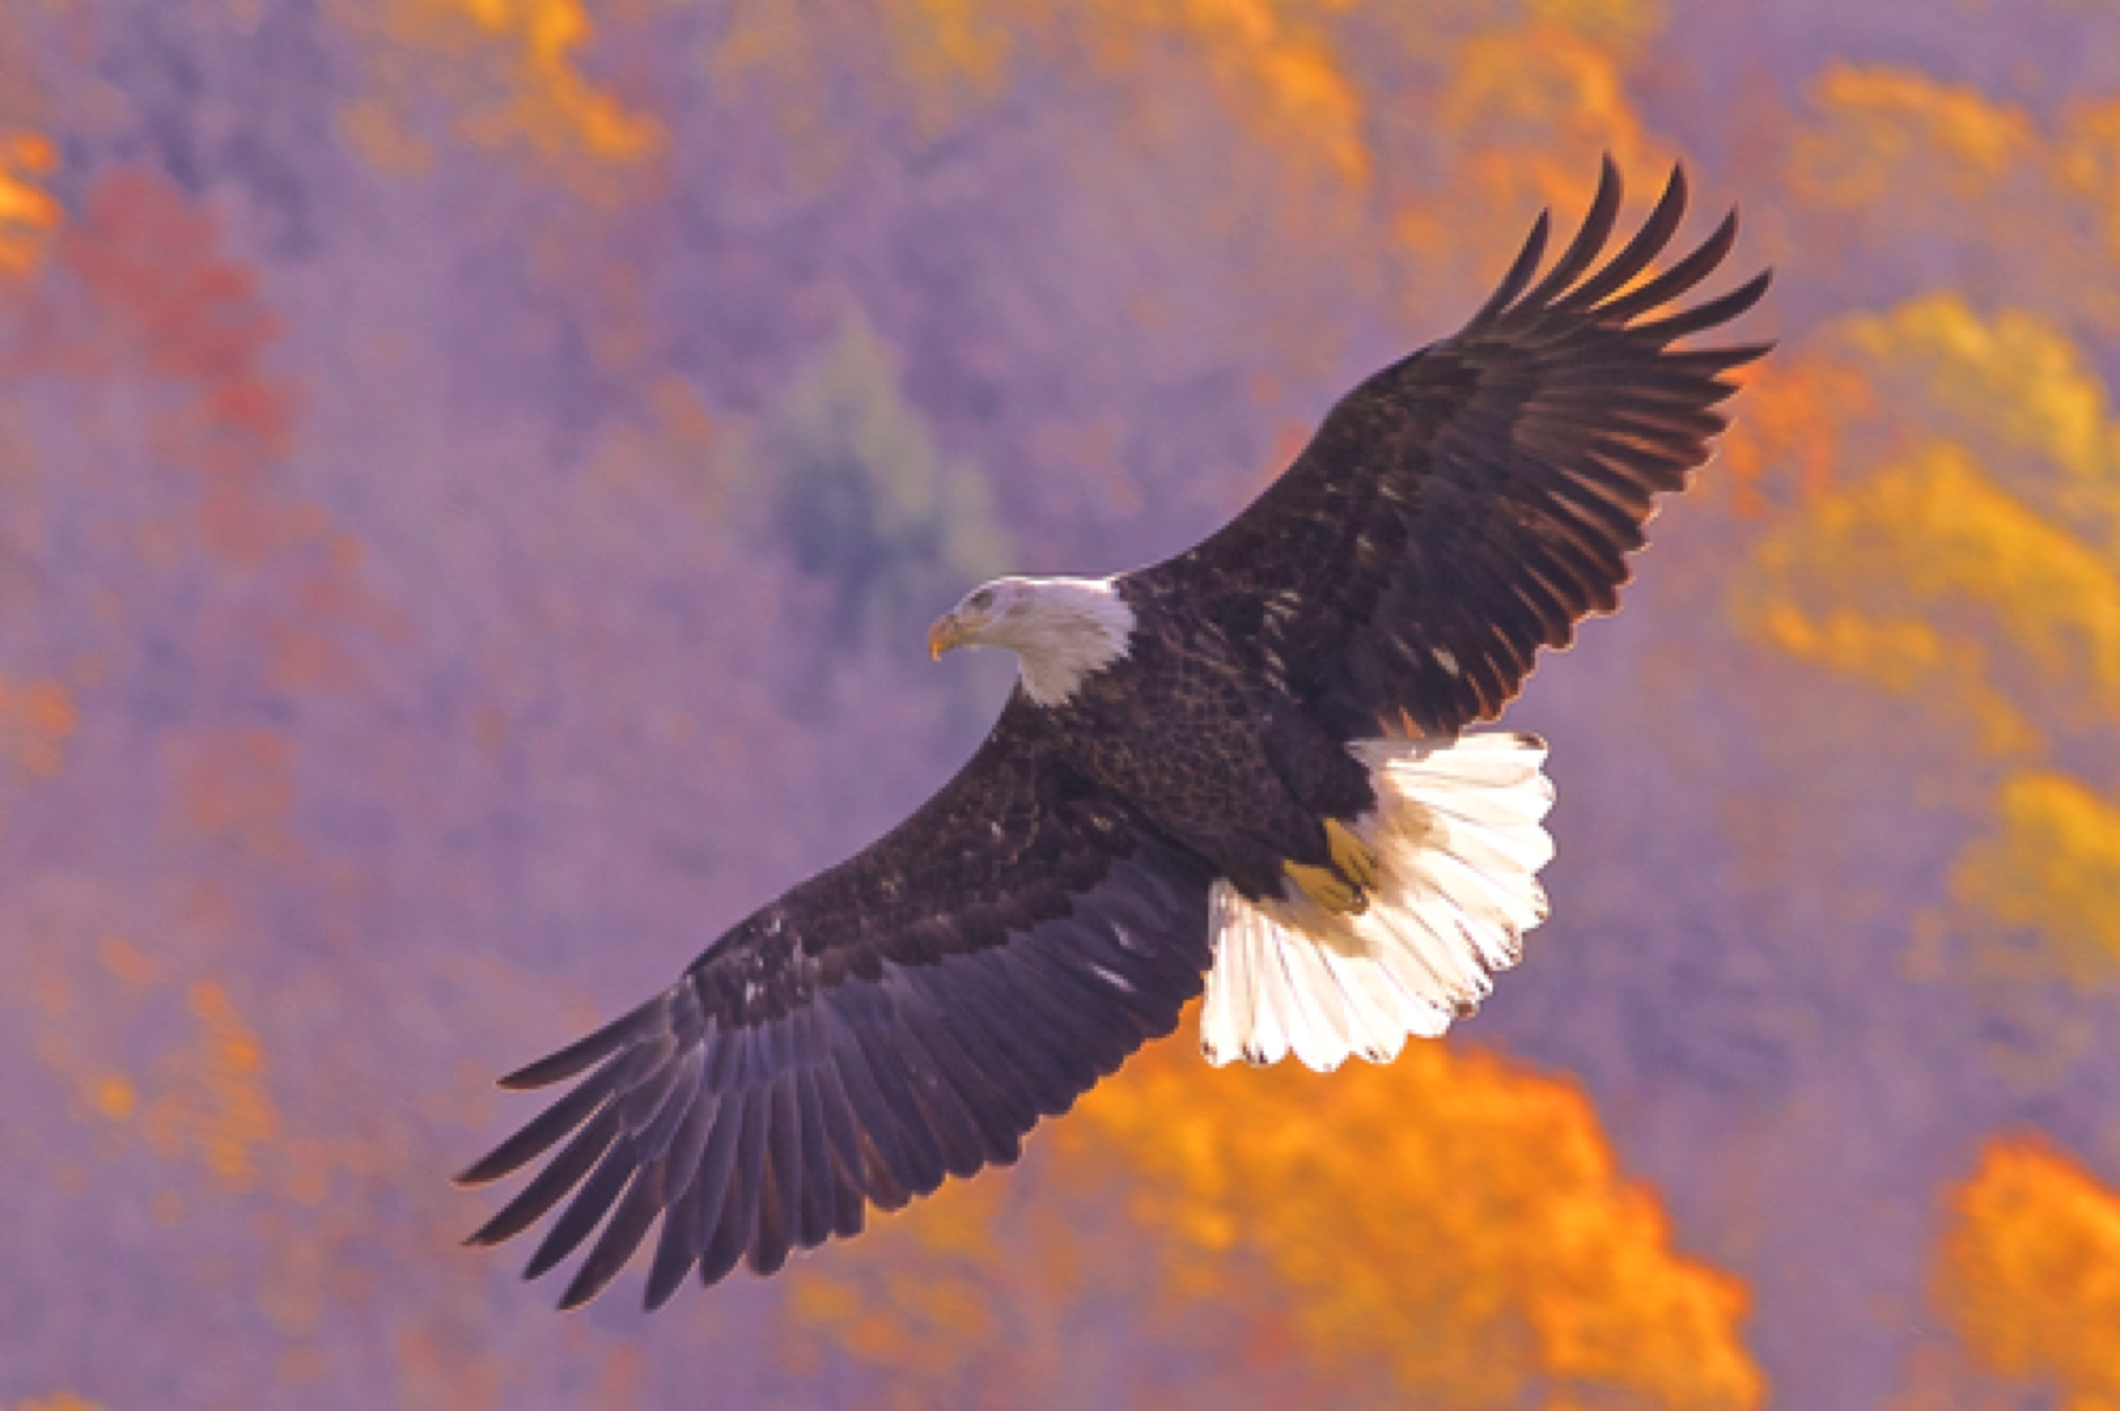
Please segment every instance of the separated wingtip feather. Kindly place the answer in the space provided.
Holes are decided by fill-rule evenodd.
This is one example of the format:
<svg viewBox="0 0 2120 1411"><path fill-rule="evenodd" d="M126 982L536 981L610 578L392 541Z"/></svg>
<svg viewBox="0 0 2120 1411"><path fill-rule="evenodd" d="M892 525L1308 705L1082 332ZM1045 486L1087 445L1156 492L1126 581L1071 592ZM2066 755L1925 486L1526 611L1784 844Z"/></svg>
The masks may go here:
<svg viewBox="0 0 2120 1411"><path fill-rule="evenodd" d="M1574 239L1556 263L1535 288L1517 302L1516 308L1531 314L1563 295L1570 284L1591 267L1602 250L1615 224L1623 197L1624 186L1618 168L1606 153L1593 200Z"/></svg>
<svg viewBox="0 0 2120 1411"><path fill-rule="evenodd" d="M1527 238L1516 259L1494 292L1469 321L1470 326L1488 321L1506 310L1527 286L1542 260L1551 225L1550 212L1542 210L1535 221Z"/></svg>
<svg viewBox="0 0 2120 1411"><path fill-rule="evenodd" d="M623 1047L661 1016L657 1013L668 1000L666 991L570 1045L497 1079L497 1086L510 1091L532 1090L562 1081L588 1069Z"/></svg>
<svg viewBox="0 0 2120 1411"><path fill-rule="evenodd" d="M1675 164L1662 194L1643 225L1616 255L1565 297L1564 304L1575 309L1589 308L1621 289L1660 255L1681 223L1689 201L1688 184L1682 166Z"/></svg>

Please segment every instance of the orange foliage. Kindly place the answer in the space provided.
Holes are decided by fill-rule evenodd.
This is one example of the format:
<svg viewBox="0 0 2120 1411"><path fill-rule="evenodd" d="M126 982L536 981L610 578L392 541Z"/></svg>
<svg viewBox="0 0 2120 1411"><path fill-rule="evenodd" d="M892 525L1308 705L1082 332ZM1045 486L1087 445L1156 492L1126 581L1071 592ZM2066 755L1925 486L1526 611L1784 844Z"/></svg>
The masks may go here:
<svg viewBox="0 0 2120 1411"><path fill-rule="evenodd" d="M246 608L246 620L220 626L264 638L272 685L289 690L345 687L359 675L343 648L346 628L388 639L403 634L405 622L359 586L360 544L335 529L320 506L289 497L275 482L277 470L295 447L296 397L267 373L271 350L282 333L281 322L260 298L256 270L222 254L219 223L164 177L121 168L100 177L86 188L82 217L61 235L55 261L71 287L30 311L42 358L92 384L142 372L169 392L139 418L156 461L194 476L197 493L188 522L155 517L132 526L143 555L166 557L191 535L229 570L281 575L273 601Z"/></svg>
<svg viewBox="0 0 2120 1411"><path fill-rule="evenodd" d="M1746 1297L1737 1281L1676 1253L1656 1196L1619 1176L1592 1107L1579 1089L1491 1056L1422 1043L1382 1069L1355 1065L1325 1079L1293 1068L1216 1072L1184 1041L1154 1047L1089 1097L1052 1136L1061 1191L1040 1193L1038 1209L1112 1209L1115 1173L1125 1172L1122 1228L1100 1254L1093 1226L1069 1223L1040 1237L1036 1268L1003 1251L996 1182L954 1188L885 1227L836 1272L798 1276L792 1309L864 1362L935 1378L991 1342L1051 1324L1017 1307L1018 1300L1099 1301L1114 1297L1107 1266L1161 1265L1169 1314L1214 1305L1260 1329L1252 1354L1268 1363L1299 1361L1329 1401L1384 1386L1431 1407L1511 1405L1530 1393L1622 1398L1625 1405L1738 1408L1760 1404L1766 1385L1736 1331Z"/></svg>
<svg viewBox="0 0 2120 1411"><path fill-rule="evenodd" d="M2057 185L2068 196L2103 211L2100 227L2109 254L2120 254L2120 206L2113 201L2114 192L2120 192L2120 99L2074 105L2066 114L2054 155Z"/></svg>
<svg viewBox="0 0 2120 1411"><path fill-rule="evenodd" d="M1934 250L1937 230L1949 229L1956 263L1992 269L1991 281L2008 296L2110 333L2120 328L2120 291L2112 287L2111 265L2120 241L2120 106L2109 101L2071 104L2044 130L2027 109L1908 69L1868 68L1836 61L1812 89L1816 118L1787 144L1786 184L1798 201L1818 209L1803 256L1812 267L1862 267L1888 250ZM1834 246L1865 243L1865 250L1843 253Z"/></svg>
<svg viewBox="0 0 2120 1411"><path fill-rule="evenodd" d="M177 783L175 804L165 826L173 833L227 841L258 856L284 856L294 800L292 742L283 734L262 728L241 728L204 736L174 735L165 743L164 755Z"/></svg>
<svg viewBox="0 0 2120 1411"><path fill-rule="evenodd" d="M231 1190L249 1190L257 1181L260 1155L281 1135L281 1121L263 1083L263 1052L256 1033L247 1025L219 983L201 980L190 987L189 1004L202 1029L196 1047L171 1055L162 1066L161 1077L167 1088L146 1114L148 1138L160 1155L172 1160L188 1153L200 1158L221 1184Z"/></svg>
<svg viewBox="0 0 2120 1411"><path fill-rule="evenodd" d="M137 1106L139 1094L131 1081L120 1075L111 1074L97 1080L91 1090L91 1100L96 1110L111 1121L123 1121L131 1117Z"/></svg>
<svg viewBox="0 0 2120 1411"><path fill-rule="evenodd" d="M1935 1279L1936 1297L1981 1368L2058 1396L2054 1404L2084 1411L2120 1406L2120 1358L2114 1357L2114 1339L2120 1327L2120 1194L2038 1137L1990 1140L1975 1174L1950 1198L1954 1219L1943 1238Z"/></svg>
<svg viewBox="0 0 2120 1411"><path fill-rule="evenodd" d="M191 203L167 177L140 169L118 169L103 175L86 190L84 219L68 232L61 253L67 269L95 297L95 311L109 322L108 334L128 352L142 356L147 371L157 377L237 388L248 384L261 349L279 336L279 322L256 302L256 271L211 253L218 238L217 221ZM269 422L249 424L246 428L274 442L285 435L284 416L276 413ZM83 329L73 346L59 351L81 357L90 330Z"/></svg>
<svg viewBox="0 0 2120 1411"><path fill-rule="evenodd" d="M581 154L596 163L624 166L638 163L662 149L667 133L653 116L633 109L583 75L578 54L594 41L594 28L580 0L391 0L379 7L341 2L333 7L336 20L371 40L372 92L341 110L341 127L377 169L400 175L422 174L432 165L432 150L417 130L417 114L425 101L439 94L456 114L461 135L477 146L498 149L521 144L548 160Z"/></svg>
<svg viewBox="0 0 2120 1411"><path fill-rule="evenodd" d="M57 165L57 152L51 142L39 133L19 132L0 135L0 276L21 276L41 266L50 237L60 224L62 212L56 200L37 184L37 179L51 173Z"/></svg>
<svg viewBox="0 0 2120 1411"><path fill-rule="evenodd" d="M1351 186L1364 185L1370 173L1370 157L1362 136L1362 102L1352 82L1344 75L1319 22L1323 14L1346 6L1267 0L1194 0L1190 3L1151 8L1149 27L1166 27L1204 54L1232 107L1260 136L1283 144L1292 153L1306 150L1322 156L1330 169ZM1138 12L1128 6L1120 11L1130 17Z"/></svg>
<svg viewBox="0 0 2120 1411"><path fill-rule="evenodd" d="M42 679L19 684L0 673L0 760L8 760L34 776L47 776L57 773L62 763L64 746L78 729L78 711L68 691L56 680Z"/></svg>
<svg viewBox="0 0 2120 1411"><path fill-rule="evenodd" d="M1825 117L1825 125L1804 135L1792 149L1791 185L1807 199L1830 206L1869 205L1909 178L1909 167L1920 163L1920 176L1955 198L1968 199L1985 193L2029 157L2038 140L2028 117L2020 110L1993 102L1973 87L1941 83L1921 73L1887 68L1867 69L1837 61L1830 64L1814 89L1814 101Z"/></svg>
<svg viewBox="0 0 2120 1411"><path fill-rule="evenodd" d="M1366 95L1344 53L1343 29L1357 25L1368 43L1383 25L1397 42L1452 76L1437 126L1453 160L1471 147L1507 147L1509 156L1479 163L1497 198L1519 197L1527 180L1543 199L1565 200L1588 195L1581 155L1607 148L1628 163L1649 150L1621 83L1616 61L1652 36L1663 22L1657 0L1538 0L1503 8L1457 0L1408 5L1359 0L1034 0L1003 7L952 0L891 0L885 11L895 87L930 137L965 121L1006 94L1018 66L1032 53L1102 76L1200 72L1236 122L1290 170L1317 168L1346 190L1366 189L1375 165L1368 128L1378 107L1407 108L1408 94ZM781 109L783 125L807 160L817 162L837 138L820 116L816 90L830 80L826 27L786 0L743 0L715 50L713 71L727 82L757 76Z"/></svg>
<svg viewBox="0 0 2120 1411"><path fill-rule="evenodd" d="M574 63L574 51L592 41L593 29L578 0L444 0L448 7L468 14L490 38L517 48L527 79L513 112L492 118L497 129L519 128L544 141L547 126L561 126L592 153L607 160L631 160L649 153L661 139L661 129L653 120L625 111L614 98L587 83ZM475 124L473 134L484 136Z"/></svg>
<svg viewBox="0 0 2120 1411"><path fill-rule="evenodd" d="M979 0L898 0L883 7L889 43L922 130L935 136L1003 94L1009 80L1017 18ZM761 7L751 6L747 17L754 26L766 19Z"/></svg>
<svg viewBox="0 0 2120 1411"><path fill-rule="evenodd" d="M1664 153L1649 139L1628 94L1620 65L1612 49L1560 29L1487 33L1466 41L1453 64L1451 85L1440 98L1435 119L1438 131L1459 148L1479 188L1463 202L1476 208L1516 213L1534 205L1575 212L1587 207L1598 173L1586 156L1608 152L1625 173L1640 175L1660 166Z"/></svg>
<svg viewBox="0 0 2120 1411"><path fill-rule="evenodd" d="M1059 1303L1079 1291L1079 1282L1043 1268L1026 1280L1000 1245L997 1223L1005 1194L998 1180L976 1180L922 1202L901 1217L883 1218L857 1247L860 1266L840 1269L803 1267L790 1279L788 1310L796 1323L825 1333L847 1353L901 1381L935 1388L986 1350L1006 1345L1013 1361L1027 1352L1009 1336L1022 1304Z"/></svg>
<svg viewBox="0 0 2120 1411"><path fill-rule="evenodd" d="M1411 269L1406 306L1425 322L1445 308L1470 312L1466 294L1496 281L1526 234L1527 212L1544 207L1565 223L1585 208L1596 186L1598 155L1609 154L1630 182L1630 202L1643 210L1660 187L1662 169L1676 154L1650 135L1629 94L1623 45L1606 37L1591 13L1605 6L1536 6L1546 17L1528 28L1481 27L1437 54L1445 82L1420 105L1433 119L1420 136L1435 147L1436 169L1406 193L1392 216L1392 252ZM1614 6L1636 16L1645 34L1654 20L1634 7Z"/></svg>
<svg viewBox="0 0 2120 1411"><path fill-rule="evenodd" d="M2111 420L2109 396L2089 356L2053 322L2023 309L2005 307L1985 316L1953 292L1921 297L1881 313L1849 315L1764 366L1746 389L1746 413L1731 430L1727 455L1745 479L1764 485L1770 469L1784 477L1793 465L1807 494L1830 489L1837 464L1853 479L1928 442L1945 441L1967 448L1990 474L2008 476L2043 508L2108 532L2120 532L2120 427Z"/></svg>
<svg viewBox="0 0 2120 1411"><path fill-rule="evenodd" d="M1723 443L1721 462L1728 467L1736 509L1742 514L1757 515L1766 509L1766 497L1778 482L1792 482L1805 502L1815 502L1833 487L1837 466L1848 457L1842 438L1877 411L1877 392L1863 370L1827 354L1796 360L1777 358L1759 366L1744 388L1744 414L1733 423Z"/></svg>
<svg viewBox="0 0 2120 1411"><path fill-rule="evenodd" d="M1370 157L1362 134L1363 100L1333 51L1328 22L1356 6L1353 0L1046 0L1005 11L961 0L893 0L886 13L898 80L926 131L940 133L1005 92L1019 51L1060 52L1103 73L1138 70L1172 49L1202 65L1235 118L1294 162L1322 162L1339 180L1358 187L1369 178ZM790 9L774 0L752 0L721 49L722 62L745 67L762 62L783 63L808 46Z"/></svg>
<svg viewBox="0 0 2120 1411"><path fill-rule="evenodd" d="M1765 1388L1734 1330L1746 1298L1737 1282L1674 1253L1656 1196L1619 1178L1594 1111L1580 1090L1495 1057L1434 1044L1413 1045L1390 1067L1354 1066L1325 1078L1285 1065L1265 1072L1208 1070L1184 1043L1163 1045L1127 1077L1086 1099L1079 1118L1145 1179L1135 1207L1146 1228L1167 1230L1210 1267L1239 1244L1258 1252L1279 1277L1307 1352L1322 1363L1372 1359L1432 1405L1507 1403L1540 1381L1626 1391L1655 1406L1754 1406ZM1198 1268L1203 1288L1230 1272Z"/></svg>

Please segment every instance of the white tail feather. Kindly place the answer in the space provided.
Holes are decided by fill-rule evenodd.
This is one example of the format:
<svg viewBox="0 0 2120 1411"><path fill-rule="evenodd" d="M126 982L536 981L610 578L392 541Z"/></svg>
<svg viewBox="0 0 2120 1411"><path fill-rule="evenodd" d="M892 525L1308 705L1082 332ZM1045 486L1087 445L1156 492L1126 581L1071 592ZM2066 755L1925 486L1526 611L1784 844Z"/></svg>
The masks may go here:
<svg viewBox="0 0 2120 1411"><path fill-rule="evenodd" d="M1291 1053L1312 1070L1331 1071L1353 1054L1379 1064L1395 1058L1409 1036L1437 1037L1454 1018L1469 1014L1491 990L1490 972L1513 966L1522 954L1522 934L1547 918L1548 902L1534 875L1554 854L1542 824L1554 794L1541 769L1547 749L1534 735L1488 733L1446 742L1377 740L1355 742L1349 749L1369 770L1379 801L1352 829L1378 856L1381 879L1361 916L1329 914L1294 887L1288 900L1249 901L1224 880L1213 887L1210 922L1215 956L1201 1021L1202 1050L1211 1064L1277 1062Z"/></svg>

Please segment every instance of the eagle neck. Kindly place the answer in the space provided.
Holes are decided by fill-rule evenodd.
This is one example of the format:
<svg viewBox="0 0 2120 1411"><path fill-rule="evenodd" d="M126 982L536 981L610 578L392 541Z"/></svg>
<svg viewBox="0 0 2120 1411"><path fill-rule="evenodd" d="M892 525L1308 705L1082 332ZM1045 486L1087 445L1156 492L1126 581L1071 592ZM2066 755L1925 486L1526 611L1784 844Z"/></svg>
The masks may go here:
<svg viewBox="0 0 2120 1411"><path fill-rule="evenodd" d="M1010 644L1018 652L1022 687L1033 703L1050 709L1067 705L1087 679L1130 655L1136 616L1112 580L1059 579L1039 582L1035 606L1014 633Z"/></svg>

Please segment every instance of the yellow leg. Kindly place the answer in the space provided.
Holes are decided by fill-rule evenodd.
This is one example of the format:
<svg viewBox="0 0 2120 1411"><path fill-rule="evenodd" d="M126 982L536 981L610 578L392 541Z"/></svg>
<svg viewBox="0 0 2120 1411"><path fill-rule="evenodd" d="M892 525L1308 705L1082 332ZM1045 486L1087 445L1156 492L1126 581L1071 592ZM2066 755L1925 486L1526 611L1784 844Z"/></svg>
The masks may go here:
<svg viewBox="0 0 2120 1411"><path fill-rule="evenodd" d="M1381 878L1376 853L1350 830L1336 820L1327 819L1324 825L1333 859L1340 872L1358 887L1366 891L1376 889Z"/></svg>
<svg viewBox="0 0 2120 1411"><path fill-rule="evenodd" d="M1327 912L1346 915L1359 915L1367 910L1367 897L1360 888L1346 882L1332 869L1305 865L1291 861L1283 861L1283 870L1312 901Z"/></svg>

